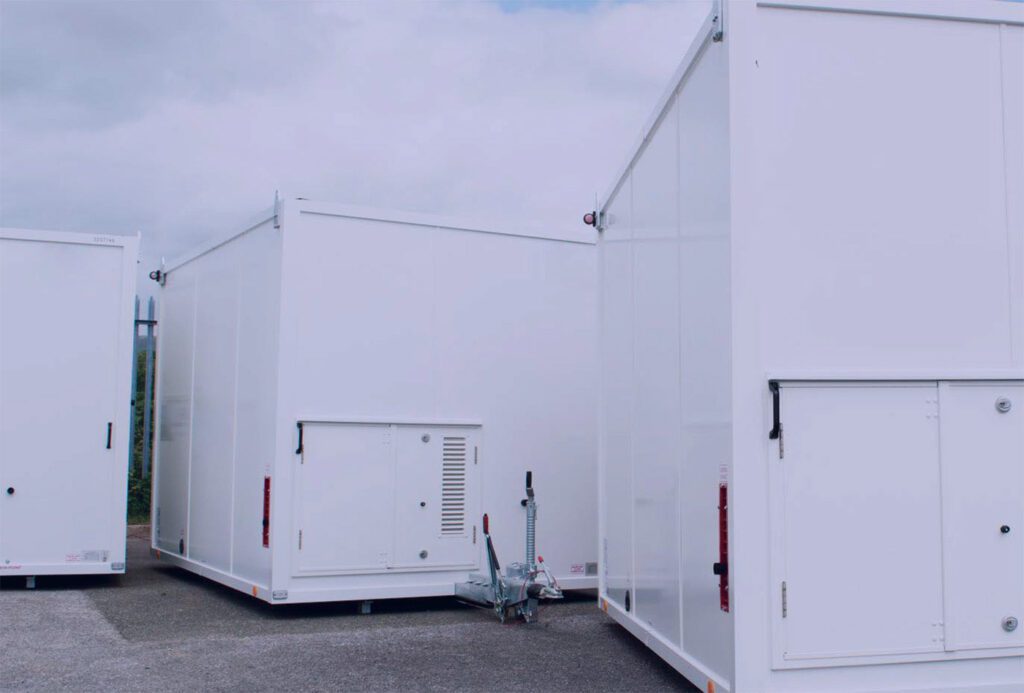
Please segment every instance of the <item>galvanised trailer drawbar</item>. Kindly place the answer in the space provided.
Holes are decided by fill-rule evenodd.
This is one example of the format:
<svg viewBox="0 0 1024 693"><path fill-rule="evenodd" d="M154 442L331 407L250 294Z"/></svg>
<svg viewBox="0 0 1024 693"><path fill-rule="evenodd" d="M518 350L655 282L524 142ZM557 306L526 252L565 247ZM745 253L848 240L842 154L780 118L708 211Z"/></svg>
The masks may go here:
<svg viewBox="0 0 1024 693"><path fill-rule="evenodd" d="M880 691L1017 692L1024 690L1024 4L1002 0L754 0L714 5L627 166L597 210L602 293L601 536L601 603L607 612L702 689L743 693Z"/></svg>
<svg viewBox="0 0 1024 693"><path fill-rule="evenodd" d="M563 589L597 587L596 359L597 323L595 232L513 228L287 198L246 226L161 269L157 397L158 402L152 546L163 559L274 604L448 595L488 565L482 516L487 512L498 555L506 565L527 555L524 474L531 471L538 505L536 549Z"/></svg>

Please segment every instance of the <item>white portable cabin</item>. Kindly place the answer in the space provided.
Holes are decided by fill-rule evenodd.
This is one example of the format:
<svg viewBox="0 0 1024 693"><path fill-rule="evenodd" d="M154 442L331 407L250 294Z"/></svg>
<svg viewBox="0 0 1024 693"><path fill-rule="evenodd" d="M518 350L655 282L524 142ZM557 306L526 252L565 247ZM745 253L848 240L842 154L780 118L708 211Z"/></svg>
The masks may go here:
<svg viewBox="0 0 1024 693"><path fill-rule="evenodd" d="M0 576L34 576L63 574L124 573L125 567L127 485L133 341L133 306L139 238L119 236L0 228Z"/></svg>
<svg viewBox="0 0 1024 693"><path fill-rule="evenodd" d="M1024 682L1024 372L1024 5L1003 0L771 0L714 6L628 163L599 208L602 333L601 494L601 606L701 689L742 693L864 691L1023 691Z"/></svg>
<svg viewBox="0 0 1024 693"><path fill-rule="evenodd" d="M524 472L532 471L539 505L537 549L565 589L597 586L597 381L596 233L589 229L562 233L503 230L404 213L383 212L288 198L240 232L163 269L158 350L158 425L153 516L153 548L168 561L274 604L452 595L455 585L486 566L481 516L487 512L500 561L523 561L525 548Z"/></svg>

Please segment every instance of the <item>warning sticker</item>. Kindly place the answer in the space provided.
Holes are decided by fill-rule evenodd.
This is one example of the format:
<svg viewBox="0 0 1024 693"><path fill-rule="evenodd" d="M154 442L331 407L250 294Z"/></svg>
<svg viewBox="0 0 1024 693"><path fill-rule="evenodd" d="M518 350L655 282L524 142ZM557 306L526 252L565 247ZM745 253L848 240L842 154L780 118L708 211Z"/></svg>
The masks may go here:
<svg viewBox="0 0 1024 693"><path fill-rule="evenodd" d="M585 574L585 564L572 564L570 568L570 574Z"/></svg>

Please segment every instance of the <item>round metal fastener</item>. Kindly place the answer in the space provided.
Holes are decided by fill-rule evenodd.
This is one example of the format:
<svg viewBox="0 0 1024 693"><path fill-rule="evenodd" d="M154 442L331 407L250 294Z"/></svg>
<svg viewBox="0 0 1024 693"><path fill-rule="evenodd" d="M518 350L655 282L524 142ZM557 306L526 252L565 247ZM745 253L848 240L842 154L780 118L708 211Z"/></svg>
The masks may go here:
<svg viewBox="0 0 1024 693"><path fill-rule="evenodd" d="M421 438L422 442L427 443L430 441L431 437L429 434L423 434Z"/></svg>
<svg viewBox="0 0 1024 693"><path fill-rule="evenodd" d="M1014 631L1018 626L1018 618L1011 616L1007 616L1002 621L1002 626L1005 631L1010 632Z"/></svg>
<svg viewBox="0 0 1024 693"><path fill-rule="evenodd" d="M1000 528L1000 532L1004 534L1010 533L1011 529L1008 525L1003 524Z"/></svg>
<svg viewBox="0 0 1024 693"><path fill-rule="evenodd" d="M1010 399L1005 397L1001 397L996 400L995 406L997 411L1001 413L1008 413L1012 408L1012 403Z"/></svg>
<svg viewBox="0 0 1024 693"><path fill-rule="evenodd" d="M427 550L421 550L418 556L422 559L426 559L428 555L428 554Z"/></svg>

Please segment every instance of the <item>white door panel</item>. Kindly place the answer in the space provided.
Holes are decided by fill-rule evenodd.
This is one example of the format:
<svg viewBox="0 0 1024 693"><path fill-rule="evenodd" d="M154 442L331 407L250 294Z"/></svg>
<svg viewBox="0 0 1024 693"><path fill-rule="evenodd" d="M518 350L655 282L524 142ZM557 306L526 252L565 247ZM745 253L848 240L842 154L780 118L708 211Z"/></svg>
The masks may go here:
<svg viewBox="0 0 1024 693"><path fill-rule="evenodd" d="M473 528L479 513L477 458L479 428L427 425L316 423L304 422L301 461L297 463L295 561L297 575L325 575L355 572L473 567L476 563Z"/></svg>
<svg viewBox="0 0 1024 693"><path fill-rule="evenodd" d="M123 247L4 239L0 248L0 559L25 565L75 562L102 563L109 560L115 473L123 474L127 460L117 459L113 447L117 432L111 428L116 417L118 338L120 328L122 299ZM55 520L56 508L75 521Z"/></svg>
<svg viewBox="0 0 1024 693"><path fill-rule="evenodd" d="M937 385L834 385L785 386L782 392L783 458L771 460L777 476L775 509L776 547L782 547L777 566L776 657L790 661L941 651L943 609Z"/></svg>
<svg viewBox="0 0 1024 693"><path fill-rule="evenodd" d="M1011 630L1004 629L1003 620L1009 617L1024 621L1024 433L1024 385L1007 383L943 383L940 388L947 650L1011 647L1024 645L1024 625ZM1010 403L1009 411L1001 412L997 406L1001 399Z"/></svg>
<svg viewBox="0 0 1024 693"><path fill-rule="evenodd" d="M389 560L394 526L394 435L391 425L354 425L340 424L316 425L305 423L303 434L303 450L296 475L296 492L297 533L294 539L297 574L328 574L351 571L384 570Z"/></svg>
<svg viewBox="0 0 1024 693"><path fill-rule="evenodd" d="M397 429L396 522L395 550L393 568L416 568L432 566L471 566L474 562L472 528L478 515L475 502L478 496L471 492L476 478L474 461L477 442L475 431L422 426L402 426Z"/></svg>

